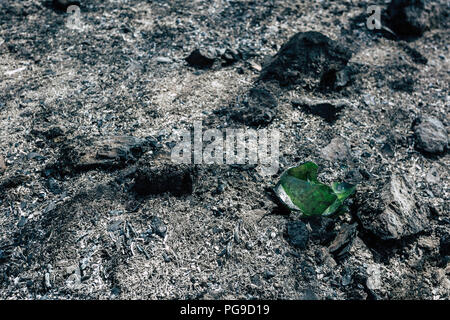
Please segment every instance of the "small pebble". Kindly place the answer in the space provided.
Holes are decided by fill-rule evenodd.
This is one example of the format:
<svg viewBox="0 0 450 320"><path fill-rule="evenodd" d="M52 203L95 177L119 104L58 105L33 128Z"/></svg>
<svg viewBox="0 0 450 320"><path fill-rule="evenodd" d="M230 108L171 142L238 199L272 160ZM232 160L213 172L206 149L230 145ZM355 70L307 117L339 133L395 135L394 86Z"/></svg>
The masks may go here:
<svg viewBox="0 0 450 320"><path fill-rule="evenodd" d="M173 61L169 58L165 57L156 57L155 60L156 62L161 63L170 63Z"/></svg>

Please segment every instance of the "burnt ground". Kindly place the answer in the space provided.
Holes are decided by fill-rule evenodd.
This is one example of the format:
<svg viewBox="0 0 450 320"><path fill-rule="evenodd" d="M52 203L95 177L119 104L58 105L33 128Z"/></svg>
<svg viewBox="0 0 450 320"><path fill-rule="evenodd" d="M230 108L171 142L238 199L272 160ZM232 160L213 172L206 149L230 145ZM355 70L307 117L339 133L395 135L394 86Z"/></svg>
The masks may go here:
<svg viewBox="0 0 450 320"><path fill-rule="evenodd" d="M449 131L449 49L448 14L417 38L401 39L366 29L366 1L123 1L81 1L80 28L68 28L69 13L54 9L51 1L0 1L0 299L425 299L448 299L450 295L449 236L449 149L436 153L424 152L415 134L417 119L433 116ZM261 68L292 35L315 30L342 44L352 55L347 65L350 76L342 88L322 88L296 83L281 87L275 80L257 83L277 99L277 108L249 125L281 131L279 173L273 176L262 176L255 166L205 165L178 166L171 163L168 153L174 144L172 134L180 129L191 130L194 120L202 120L204 128L242 128L249 124L227 116L227 106L256 85ZM358 183L357 194L350 200L348 213L310 221L285 211L274 200L270 190L276 183L282 170L308 160L320 164L320 179L325 182L346 180ZM400 229L393 231L377 220L381 211L372 201L392 209L388 200L377 197L397 177L408 181L394 197L401 207L392 211L401 216ZM198 48L236 49L239 55L229 63L215 62L202 67L188 65L185 58ZM335 101L345 99L345 104L329 122L297 104L302 99ZM293 246L294 230L310 233L305 246ZM307 228L291 228L298 220ZM386 8L385 1L372 1ZM330 156L330 147L339 149ZM449 5L441 1L442 11Z"/></svg>

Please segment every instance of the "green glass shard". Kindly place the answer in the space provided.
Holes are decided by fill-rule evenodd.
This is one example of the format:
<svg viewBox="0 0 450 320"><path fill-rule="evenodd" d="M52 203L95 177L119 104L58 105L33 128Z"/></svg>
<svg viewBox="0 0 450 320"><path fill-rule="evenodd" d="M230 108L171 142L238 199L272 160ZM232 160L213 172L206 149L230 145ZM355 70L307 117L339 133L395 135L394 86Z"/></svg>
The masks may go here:
<svg viewBox="0 0 450 320"><path fill-rule="evenodd" d="M354 193L356 186L344 182L340 183L334 182L331 187L319 182L317 179L318 165L312 162L307 162L299 166L288 169L282 175L274 190L278 197L290 210L301 211L303 215L307 216L330 215L338 211L342 206L344 202L350 195Z"/></svg>

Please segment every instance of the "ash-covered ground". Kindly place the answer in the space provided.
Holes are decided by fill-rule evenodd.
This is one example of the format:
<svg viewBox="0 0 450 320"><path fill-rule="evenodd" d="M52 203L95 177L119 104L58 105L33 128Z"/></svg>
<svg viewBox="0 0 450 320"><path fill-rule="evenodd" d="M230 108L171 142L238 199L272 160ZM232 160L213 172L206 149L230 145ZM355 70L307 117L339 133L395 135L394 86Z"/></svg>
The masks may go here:
<svg viewBox="0 0 450 320"><path fill-rule="evenodd" d="M55 7L52 1L1 0L0 11L0 299L448 299L450 295L450 245L448 128L449 124L449 5L447 1L319 1L203 1L82 0L78 12ZM272 176L263 175L257 165L174 164L170 157L179 130L192 130L194 121L201 121L204 129L250 128L280 131L279 172ZM357 184L357 192L348 202L349 212L335 216L308 219L282 209L271 191L284 169L312 160L319 165L321 182L345 181ZM369 30L367 6L379 5L381 29Z"/></svg>

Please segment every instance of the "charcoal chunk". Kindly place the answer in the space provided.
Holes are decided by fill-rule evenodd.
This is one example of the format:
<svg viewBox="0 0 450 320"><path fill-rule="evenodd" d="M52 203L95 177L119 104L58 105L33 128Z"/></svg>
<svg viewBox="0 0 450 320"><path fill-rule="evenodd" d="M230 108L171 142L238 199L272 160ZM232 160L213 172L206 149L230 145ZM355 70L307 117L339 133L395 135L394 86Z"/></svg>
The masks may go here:
<svg viewBox="0 0 450 320"><path fill-rule="evenodd" d="M336 80L336 73L344 68L351 57L352 53L346 48L319 32L309 31L311 32L300 32L291 37L288 42L284 44L276 55L263 67L260 77L263 80L276 80L282 85L302 84L311 85L315 87L319 85L324 86L333 85Z"/></svg>
<svg viewBox="0 0 450 320"><path fill-rule="evenodd" d="M179 196L192 193L193 189L193 179L191 170L179 167L169 166L168 167L139 169L136 175L134 184L132 189L139 195L143 196L150 195L160 194L168 192L176 196Z"/></svg>
<svg viewBox="0 0 450 320"><path fill-rule="evenodd" d="M236 102L230 106L231 119L249 126L267 126L273 119L277 112L277 101L270 92L262 88L252 88L245 94L237 98Z"/></svg>
<svg viewBox="0 0 450 320"><path fill-rule="evenodd" d="M185 59L189 65L199 68L208 68L212 67L217 57L216 51L213 49L207 49L201 48L195 50L187 57Z"/></svg>
<svg viewBox="0 0 450 320"><path fill-rule="evenodd" d="M287 233L289 242L295 247L301 249L305 249L307 245L309 238L309 231L304 222L300 221L290 221L287 225Z"/></svg>

